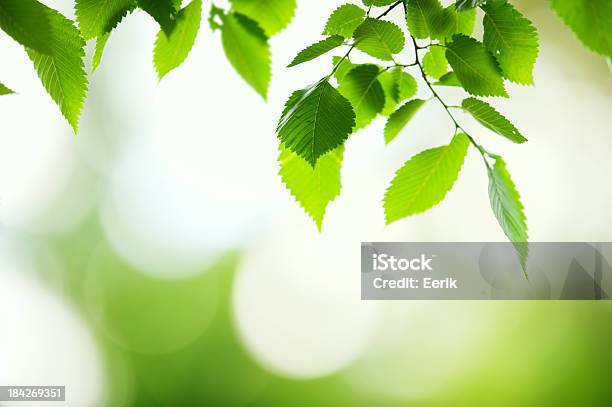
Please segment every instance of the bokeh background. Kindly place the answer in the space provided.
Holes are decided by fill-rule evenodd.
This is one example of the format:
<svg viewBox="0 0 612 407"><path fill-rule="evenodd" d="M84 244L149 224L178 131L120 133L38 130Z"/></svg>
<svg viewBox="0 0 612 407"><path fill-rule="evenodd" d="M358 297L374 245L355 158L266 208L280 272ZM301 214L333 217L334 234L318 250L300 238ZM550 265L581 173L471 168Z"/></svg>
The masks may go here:
<svg viewBox="0 0 612 407"><path fill-rule="evenodd" d="M478 157L471 153L458 182L444 203L426 214L385 227L381 199L394 171L416 152L448 141L454 129L435 102L429 104L392 146L384 147L382 119L350 138L346 148L342 195L331 206L321 235L284 188L278 176L275 125L287 95L328 73L332 62L325 58L293 70L283 68L300 48L317 39L328 15L341 1L302 1L291 27L272 40L275 73L267 104L236 75L224 56L218 35L203 24L195 47L186 63L158 84L151 60L157 25L142 12L129 16L111 36L101 69L92 77L79 135L75 137L43 89L22 47L0 32L0 77L20 94L0 98L0 385L67 385L66 406L422 406L608 406L612 379L612 304L579 302L361 302L359 287L359 241L501 241L505 239L489 208L486 176ZM612 241L611 78L606 60L586 50L543 1L512 1L539 27L541 48L534 87L511 86L511 100L491 99L531 140L527 145L513 146L461 116L461 120L486 147L503 154L523 196L533 241ZM74 18L71 0L46 0L47 4ZM444 90L445 98L458 101L456 90Z"/></svg>

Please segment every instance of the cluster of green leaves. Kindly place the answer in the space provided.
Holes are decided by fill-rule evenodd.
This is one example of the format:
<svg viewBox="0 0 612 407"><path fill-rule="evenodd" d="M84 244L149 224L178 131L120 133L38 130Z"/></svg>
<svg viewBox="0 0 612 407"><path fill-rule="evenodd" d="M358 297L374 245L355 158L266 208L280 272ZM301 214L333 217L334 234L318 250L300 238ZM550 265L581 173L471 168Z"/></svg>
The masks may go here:
<svg viewBox="0 0 612 407"><path fill-rule="evenodd" d="M534 84L533 71L538 53L538 35L531 22L506 0L472 1L461 0L446 8L437 0L362 0L366 8L346 3L332 12L323 31L324 38L298 53L290 67L312 60L343 46L349 49L342 57L334 57L331 73L304 89L294 92L287 102L277 129L281 152L281 176L287 187L320 228L328 204L340 194L340 173L345 143L353 133L369 124L379 115L387 118L383 141L390 143L402 133L412 119L429 100L438 100L456 128L449 144L424 151L409 159L398 171L387 190L383 202L387 224L427 211L445 199L459 175L471 144L482 157L490 180L489 192L492 209L507 237L518 246L524 266L528 253L518 244L528 241L527 224L520 198L502 157L489 152L464 130L455 118L452 109L461 109L487 128L515 144L528 141L507 118L480 97L508 97L505 81L528 85ZM436 87L459 86L469 95L457 106L450 106L440 97ZM402 8L407 25L404 29L384 19L394 10ZM483 41L472 37L477 17L476 7L482 8ZM348 58L355 50L373 58L366 64L355 64ZM427 100L416 98L417 80L414 73L431 96ZM405 50L410 57L410 62L398 62ZM377 13L376 7L386 8Z"/></svg>
<svg viewBox="0 0 612 407"><path fill-rule="evenodd" d="M95 72L102 60L104 51L112 32L127 15L140 10L151 16L160 28L154 43L153 63L160 80L185 61L193 47L200 28L202 15L203 0L191 0L183 7L182 0L75 0L76 23L36 0L0 0L0 28L25 48L44 86L76 133L88 86L88 80L84 62L86 41L95 39L96 45L91 64L91 73ZM269 38L285 28L292 19L296 8L296 0L231 0L231 10L225 10L212 6L210 20L213 29L220 29L224 49L229 60L236 70L257 92L266 98L271 76ZM15 92L0 83L0 96Z"/></svg>

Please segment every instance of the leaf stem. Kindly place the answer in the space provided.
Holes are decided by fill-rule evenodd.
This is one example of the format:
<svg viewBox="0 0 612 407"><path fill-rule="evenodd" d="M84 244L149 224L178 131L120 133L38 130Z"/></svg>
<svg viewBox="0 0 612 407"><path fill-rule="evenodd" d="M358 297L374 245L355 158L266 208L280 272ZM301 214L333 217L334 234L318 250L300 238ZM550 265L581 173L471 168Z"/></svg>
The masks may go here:
<svg viewBox="0 0 612 407"><path fill-rule="evenodd" d="M459 123L451 111L450 108L462 108L459 106L448 105L439 95L429 80L419 57L419 49L422 49L418 45L413 35L410 36L414 46L415 58L415 65L419 67L420 72L423 79L433 95L433 98L437 99L443 107L455 126L455 134L460 130L467 136L471 143L480 153L487 167L490 168L490 165L486 158L493 156L479 144L475 140Z"/></svg>

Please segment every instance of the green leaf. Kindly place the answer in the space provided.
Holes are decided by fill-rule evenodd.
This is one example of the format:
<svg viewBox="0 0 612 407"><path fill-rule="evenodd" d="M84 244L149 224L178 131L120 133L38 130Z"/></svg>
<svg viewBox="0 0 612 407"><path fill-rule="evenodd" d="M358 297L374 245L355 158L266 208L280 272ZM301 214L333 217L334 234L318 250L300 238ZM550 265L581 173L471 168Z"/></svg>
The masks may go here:
<svg viewBox="0 0 612 407"><path fill-rule="evenodd" d="M447 45L446 58L456 74L458 79L466 91L477 96L508 96L504 85L504 81L496 62L494 58L484 47L481 43L474 39L463 35L457 35L453 37L453 41Z"/></svg>
<svg viewBox="0 0 612 407"><path fill-rule="evenodd" d="M356 116L356 126L355 130L365 127L383 110L385 103L385 94L382 86L378 79L380 72L380 68L375 65L368 64L358 66L349 72L342 81L338 89L340 93L350 101Z"/></svg>
<svg viewBox="0 0 612 407"><path fill-rule="evenodd" d="M176 68L184 62L193 47L200 27L202 10L202 0L192 0L190 4L181 10L176 17L175 27L169 35L160 30L155 43L154 54L154 64L160 80L169 72Z"/></svg>
<svg viewBox="0 0 612 407"><path fill-rule="evenodd" d="M0 3L0 28L15 40L25 47L36 50L42 53L50 53L52 46L51 41L52 31L50 23L47 17L50 9L37 1L33 0L2 0Z"/></svg>
<svg viewBox="0 0 612 407"><path fill-rule="evenodd" d="M505 137L515 143L523 143L528 141L516 128L512 123L487 103L474 98L467 98L462 103L462 108L469 113L484 126L493 131Z"/></svg>
<svg viewBox="0 0 612 407"><path fill-rule="evenodd" d="M533 70L538 54L538 33L529 20L520 13L511 5L503 1L490 1L482 7L485 11L484 21L484 45L496 58L502 71L509 80L521 84L533 84Z"/></svg>
<svg viewBox="0 0 612 407"><path fill-rule="evenodd" d="M44 86L76 133L78 129L78 123L87 90L87 79L83 62L85 42L72 22L56 11L47 8L47 19L51 28L51 34L48 40L51 46L49 54L44 54L32 49L28 50L29 57L33 62L36 70Z"/></svg>
<svg viewBox="0 0 612 407"><path fill-rule="evenodd" d="M566 25L570 27L575 34L583 43L588 48L593 51L605 56L612 57L612 15L612 2L608 0L551 0L551 5L555 12L559 15Z"/></svg>
<svg viewBox="0 0 612 407"><path fill-rule="evenodd" d="M398 104L414 96L417 91L417 82L413 76L403 71L402 67L397 67L390 71L381 72L379 79L385 93L385 105L381 114L388 116L395 112Z"/></svg>
<svg viewBox="0 0 612 407"><path fill-rule="evenodd" d="M5 84L0 83L0 96L5 95L12 94L16 93L15 92L4 85Z"/></svg>
<svg viewBox="0 0 612 407"><path fill-rule="evenodd" d="M424 56L423 61L423 68L427 75L433 78L438 79L440 78L448 72L448 62L445 53L445 49L441 47L433 46L435 47L430 47L429 52Z"/></svg>
<svg viewBox="0 0 612 407"><path fill-rule="evenodd" d="M469 138L463 134L457 134L449 145L424 151L411 159L397 172L395 177L385 195L384 204L387 225L406 217L425 212L441 202L452 188L459 174L466 156L469 144Z"/></svg>
<svg viewBox="0 0 612 407"><path fill-rule="evenodd" d="M412 97L416 94L417 90L417 82L415 78L411 75L405 72L399 67L393 70L392 74L396 82L397 90L397 99L398 103L406 100Z"/></svg>
<svg viewBox="0 0 612 407"><path fill-rule="evenodd" d="M406 16L408 28L410 32L415 38L422 39L430 38L433 39L443 39L451 35L454 28L457 24L455 11L451 8L444 8L438 0L407 0L406 5Z"/></svg>
<svg viewBox="0 0 612 407"><path fill-rule="evenodd" d="M384 133L385 139L385 143L388 144L396 138L425 103L425 100L415 99L406 103L390 116L387 122Z"/></svg>
<svg viewBox="0 0 612 407"><path fill-rule="evenodd" d="M92 60L91 69L92 75L97 69L101 63L103 56L105 48L111 33L110 32L101 35L97 37L96 41L96 45L94 53Z"/></svg>
<svg viewBox="0 0 612 407"><path fill-rule="evenodd" d="M463 34L467 36L471 36L474 32L476 17L476 9L472 8L464 11L457 12L456 25L452 31L453 35L456 34Z"/></svg>
<svg viewBox="0 0 612 407"><path fill-rule="evenodd" d="M344 44L344 39L342 36L334 35L316 43L308 47L300 52L293 60L288 67L293 67L302 63L313 60L326 53Z"/></svg>
<svg viewBox="0 0 612 407"><path fill-rule="evenodd" d="M471 9L479 6L485 3L488 0L457 0L455 6L457 11L461 11Z"/></svg>
<svg viewBox="0 0 612 407"><path fill-rule="evenodd" d="M358 65L354 64L347 58L342 59L341 57L337 57L333 57L333 67L336 68L334 74L335 78L339 84L344 78L351 70Z"/></svg>
<svg viewBox="0 0 612 407"><path fill-rule="evenodd" d="M265 31L267 36L271 37L281 31L289 25L294 16L297 5L295 0L231 0L232 9L239 13L248 17L257 22L261 28Z"/></svg>
<svg viewBox="0 0 612 407"><path fill-rule="evenodd" d="M75 9L76 16L81 33L86 40L109 33L127 14L135 8L136 4L136 0L76 0Z"/></svg>
<svg viewBox="0 0 612 407"><path fill-rule="evenodd" d="M405 38L403 33L397 25L389 22L368 18L354 31L354 38L356 42L356 48L378 59L389 61L393 60L393 55L402 51L405 44Z"/></svg>
<svg viewBox="0 0 612 407"><path fill-rule="evenodd" d="M462 87L462 86L454 72L449 72L441 77L438 82L434 83L434 85L438 86L457 87Z"/></svg>
<svg viewBox="0 0 612 407"><path fill-rule="evenodd" d="M332 14L328 20L325 28L323 34L331 36L335 35L339 35L345 38L351 38L356 28L364 21L366 13L363 9L353 4L345 4L336 9Z"/></svg>
<svg viewBox="0 0 612 407"><path fill-rule="evenodd" d="M339 196L341 189L341 169L344 151L343 146L333 150L321 157L314 168L307 162L296 154L282 147L279 160L280 164L280 175L287 188L306 212L315 222L319 230L321 230L327 207L333 200Z"/></svg>
<svg viewBox="0 0 612 407"><path fill-rule="evenodd" d="M520 259L523 269L525 269L528 255L528 245L523 243L528 242L528 230L523 206L520 199L520 196L502 158L497 156L494 167L488 167L489 183L489 195L492 209L502 229L510 241L514 243Z"/></svg>
<svg viewBox="0 0 612 407"><path fill-rule="evenodd" d="M276 132L280 140L286 147L304 159L314 168L319 158L330 151L340 147L350 135L355 124L355 114L349 101L330 85L328 80L324 79L305 89L294 92L287 102Z"/></svg>
<svg viewBox="0 0 612 407"><path fill-rule="evenodd" d="M181 0L137 0L138 6L146 12L159 24L161 29L168 35L171 33L174 28L176 17L181 5Z"/></svg>
<svg viewBox="0 0 612 407"><path fill-rule="evenodd" d="M269 85L271 78L271 59L268 39L262 29L258 26L256 22L238 13L230 13L222 16L223 24L221 28L223 46L227 57L238 73L261 95L266 99Z"/></svg>

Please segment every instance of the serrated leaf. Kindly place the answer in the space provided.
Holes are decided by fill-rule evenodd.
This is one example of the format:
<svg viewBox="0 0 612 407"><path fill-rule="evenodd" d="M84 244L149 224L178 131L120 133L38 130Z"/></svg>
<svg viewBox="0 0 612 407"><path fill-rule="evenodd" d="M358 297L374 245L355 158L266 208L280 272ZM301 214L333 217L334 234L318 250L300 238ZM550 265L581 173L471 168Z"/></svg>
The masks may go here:
<svg viewBox="0 0 612 407"><path fill-rule="evenodd" d="M488 0L457 0L455 4L456 9L457 11L461 11L477 7L486 2Z"/></svg>
<svg viewBox="0 0 612 407"><path fill-rule="evenodd" d="M612 57L612 15L612 2L608 0L551 0L551 6L564 22L575 34L582 42L587 47L593 51L605 56Z"/></svg>
<svg viewBox="0 0 612 407"><path fill-rule="evenodd" d="M49 42L51 46L49 53L44 54L32 49L26 50L45 88L57 105L76 133L78 129L78 123L87 90L87 79L83 62L85 42L80 35L78 30L73 23L55 10L47 8L46 12L51 31Z"/></svg>
<svg viewBox="0 0 612 407"><path fill-rule="evenodd" d="M356 44L356 48L378 59L389 61L393 60L393 55L402 51L405 44L405 38L403 33L399 27L392 23L375 19L368 18L355 30L354 37Z"/></svg>
<svg viewBox="0 0 612 407"><path fill-rule="evenodd" d="M523 206L520 199L520 196L502 158L497 156L494 167L488 167L489 183L489 194L491 206L496 217L501 227L505 234L511 242L515 243L515 247L519 255L523 269L525 269L528 255L528 245L523 243L528 242L528 230Z"/></svg>
<svg viewBox="0 0 612 407"><path fill-rule="evenodd" d="M271 78L271 57L268 39L262 29L258 26L256 22L238 13L230 13L222 16L223 24L221 28L223 46L227 57L230 62L239 74L261 95L266 99L269 85Z"/></svg>
<svg viewBox="0 0 612 407"><path fill-rule="evenodd" d="M98 36L96 40L96 44L94 54L92 58L91 71L92 74L97 70L101 63L103 56L105 48L111 33L110 32L102 35Z"/></svg>
<svg viewBox="0 0 612 407"><path fill-rule="evenodd" d="M350 101L356 116L356 125L355 130L365 127L383 110L385 103L385 94L381 84L378 79L380 72L380 68L375 65L358 65L346 75L340 84L338 89L340 93Z"/></svg>
<svg viewBox="0 0 612 407"><path fill-rule="evenodd" d="M472 38L462 35L455 35L452 42L447 45L446 57L461 84L467 92L477 96L508 96L504 85L504 81L494 57L484 48L483 44Z"/></svg>
<svg viewBox="0 0 612 407"><path fill-rule="evenodd" d="M12 94L16 93L14 91L7 87L2 83L0 83L0 96L5 95Z"/></svg>
<svg viewBox="0 0 612 407"><path fill-rule="evenodd" d="M465 134L457 134L449 145L428 150L418 154L408 161L397 173L385 195L384 204L387 225L406 217L425 212L441 202L452 188L457 179L466 157L470 139Z"/></svg>
<svg viewBox="0 0 612 407"><path fill-rule="evenodd" d="M139 7L152 17L159 24L161 29L168 35L171 33L174 28L176 17L181 5L181 0L137 0Z"/></svg>
<svg viewBox="0 0 612 407"><path fill-rule="evenodd" d="M269 38L281 31L289 25L294 16L297 5L295 0L231 0L232 9L239 13L248 17L257 22Z"/></svg>
<svg viewBox="0 0 612 407"><path fill-rule="evenodd" d="M52 48L51 39L52 34L50 24L47 18L49 8L34 0L2 0L0 3L0 28L16 41L25 47L36 50L42 53L50 53Z"/></svg>
<svg viewBox="0 0 612 407"><path fill-rule="evenodd" d="M457 12L456 24L454 29L452 31L453 35L456 34L463 34L467 36L471 36L474 32L476 17L476 9L472 8L467 10Z"/></svg>
<svg viewBox="0 0 612 407"><path fill-rule="evenodd" d="M418 89L417 81L413 76L406 72L404 72L402 68L398 67L391 71L396 83L397 89L397 99L398 103L406 100L414 96Z"/></svg>
<svg viewBox="0 0 612 407"><path fill-rule="evenodd" d="M484 45L496 58L505 76L511 81L521 84L533 84L533 69L539 52L537 32L530 21L519 12L510 4L504 1L490 1L482 7L485 12L483 23L484 27Z"/></svg>
<svg viewBox="0 0 612 407"><path fill-rule="evenodd" d="M332 14L328 20L322 35L329 35L327 36L339 35L345 38L351 38L356 28L364 21L366 13L363 9L353 4L345 4L336 9Z"/></svg>
<svg viewBox="0 0 612 407"><path fill-rule="evenodd" d="M314 168L319 158L328 152L341 146L352 132L355 122L355 114L350 102L324 79L309 87L295 92L288 100L277 129L278 137L285 147L302 157Z"/></svg>
<svg viewBox="0 0 612 407"><path fill-rule="evenodd" d="M314 220L320 232L328 205L339 196L341 189L341 169L344 151L343 146L321 156L314 168L298 155L282 147L279 159L280 165L280 175L287 188L306 212Z"/></svg>
<svg viewBox="0 0 612 407"><path fill-rule="evenodd" d="M335 69L334 75L333 75L336 79L339 84L343 79L351 70L358 65L352 63L348 58L343 58L335 56L333 59L333 66Z"/></svg>
<svg viewBox="0 0 612 407"><path fill-rule="evenodd" d="M429 49L428 53L424 56L423 61L423 68L427 75L433 78L438 79L440 78L448 72L448 61L447 61L444 48L434 46Z"/></svg>
<svg viewBox="0 0 612 407"><path fill-rule="evenodd" d="M76 0L75 7L75 12L80 31L83 36L86 40L109 33L128 13L136 7L136 0Z"/></svg>
<svg viewBox="0 0 612 407"><path fill-rule="evenodd" d="M390 116L387 122L384 133L385 139L385 143L388 144L394 140L416 114L425 103L425 100L415 99L408 102L401 107Z"/></svg>
<svg viewBox="0 0 612 407"><path fill-rule="evenodd" d="M449 72L441 77L438 82L434 83L434 85L438 86L457 87L462 87L462 86L454 72Z"/></svg>
<svg viewBox="0 0 612 407"><path fill-rule="evenodd" d="M424 39L428 38L435 39L443 39L451 35L453 30L457 24L455 11L451 8L444 8L438 0L407 0L406 5L406 18L409 31L415 38Z"/></svg>
<svg viewBox="0 0 612 407"><path fill-rule="evenodd" d="M154 63L158 76L160 80L168 73L182 64L185 60L193 47L200 27L202 10L202 0L192 0L190 4L181 10L176 17L175 27L169 35L162 30L158 33L154 50Z"/></svg>
<svg viewBox="0 0 612 407"><path fill-rule="evenodd" d="M474 98L469 98L462 101L462 108L469 113L484 126L493 131L505 137L515 143L523 143L528 141L516 128L509 120L499 113L491 106L487 103Z"/></svg>
<svg viewBox="0 0 612 407"><path fill-rule="evenodd" d="M299 53L293 60L288 67L293 67L302 63L315 59L340 46L344 44L344 39L342 36L334 35L316 43L306 48Z"/></svg>
<svg viewBox="0 0 612 407"><path fill-rule="evenodd" d="M399 103L400 103L414 96L417 91L417 82L413 76L403 71L402 67L397 67L390 71L385 71L378 77L385 93L385 105L381 114L385 116L389 116L394 113Z"/></svg>

